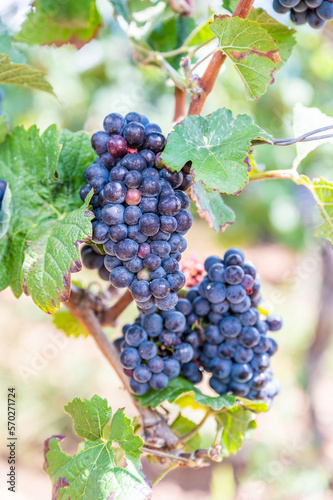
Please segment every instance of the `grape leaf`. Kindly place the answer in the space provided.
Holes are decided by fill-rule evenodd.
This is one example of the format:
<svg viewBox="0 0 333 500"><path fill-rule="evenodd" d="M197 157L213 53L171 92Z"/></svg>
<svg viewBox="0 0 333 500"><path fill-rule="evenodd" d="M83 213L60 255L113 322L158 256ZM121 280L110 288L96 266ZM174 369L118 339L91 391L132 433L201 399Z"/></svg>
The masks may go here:
<svg viewBox="0 0 333 500"><path fill-rule="evenodd" d="M215 232L224 231L228 225L234 224L235 218L235 214L232 209L227 206L224 202L221 194L213 190L209 191L207 190L202 182L196 182L192 188L192 199L194 199L197 206L197 210L200 217L205 218L208 222L209 226L213 228Z"/></svg>
<svg viewBox="0 0 333 500"><path fill-rule="evenodd" d="M293 126L295 137L297 137L316 129L328 126L333 126L333 117L328 116L323 113L317 108L308 108L299 103L293 108ZM333 143L333 137L325 139L306 142L300 142L296 143L296 147L297 155L293 163L293 167L296 168L307 155L318 147L326 143ZM332 133L332 131L328 131L318 134L319 136Z"/></svg>
<svg viewBox="0 0 333 500"><path fill-rule="evenodd" d="M5 140L9 132L9 128L6 116L4 115L0 115L0 145Z"/></svg>
<svg viewBox="0 0 333 500"><path fill-rule="evenodd" d="M87 440L80 444L77 452L74 456L66 453L61 449L60 443L65 436L53 436L44 443L44 454L45 458L44 467L53 484L53 498L60 500L78 500L83 498L87 500L126 500L133 498L140 500L147 500L151 498L151 487L141 470L140 449L143 443L140 437L134 435L130 420L123 415L123 410L118 410L114 416L110 428L117 428L115 434L109 439L103 438L103 431L111 416L111 410L106 401L96 395L90 400L84 400L76 399L64 408L73 417L75 429L79 435ZM116 443L121 447L112 447Z"/></svg>
<svg viewBox="0 0 333 500"><path fill-rule="evenodd" d="M77 337L81 336L88 337L89 333L78 320L71 315L69 311L61 309L63 310L56 311L52 318L53 322L57 328L63 331L68 336L72 336Z"/></svg>
<svg viewBox="0 0 333 500"><path fill-rule="evenodd" d="M17 41L33 44L45 45L46 44L55 44L59 46L69 42L79 48L96 36L101 26L101 19L96 6L96 0L83 0L76 2L72 0L64 2L50 2L47 0L35 0L33 9L28 15L26 20L23 24L21 30L16 37Z"/></svg>
<svg viewBox="0 0 333 500"><path fill-rule="evenodd" d="M68 298L70 291L70 273L78 271L81 266L78 242L88 239L91 235L91 220L93 216L78 198L77 192L82 183L83 170L91 164L95 155L90 145L90 137L84 132L72 133L65 131L61 138L56 126L51 126L40 136L37 128L34 126L27 130L22 127L17 127L0 146L0 177L9 183L12 193L12 214L9 229L0 242L0 291L10 285L17 298L23 290L31 295L34 302L46 312L53 312L60 307L60 302ZM66 163L76 156L77 160L71 166ZM65 146L60 153L61 141ZM72 147L71 157L67 154Z"/></svg>
<svg viewBox="0 0 333 500"><path fill-rule="evenodd" d="M274 73L277 68L277 64L281 62L280 58L278 54L279 49L273 38L269 35L267 31L256 22L236 17L231 17L224 16L216 19L210 26L212 32L218 37L220 46L223 51L232 62L243 80L248 98L254 100L258 98L267 91L267 86L274 82Z"/></svg>
<svg viewBox="0 0 333 500"><path fill-rule="evenodd" d="M141 406L144 407L150 406L155 409L159 405L164 401L174 402L179 396L187 392L195 391L195 388L192 383L181 377L177 377L177 378L170 380L166 388L159 391L151 389L143 396L139 396L133 395L136 399L138 399Z"/></svg>
<svg viewBox="0 0 333 500"><path fill-rule="evenodd" d="M260 9L252 9L247 17L250 21L254 21L258 22L260 26L266 30L270 36L274 39L278 46L279 50L279 54L281 61L278 65L278 69L287 61L290 56L294 46L296 43L295 35L297 31L280 23L275 19L267 14L264 10L259 8Z"/></svg>
<svg viewBox="0 0 333 500"><path fill-rule="evenodd" d="M3 200L2 200L0 212L0 240L5 235L9 227L9 225L11 214L10 208L11 194L10 188L7 185L6 189Z"/></svg>
<svg viewBox="0 0 333 500"><path fill-rule="evenodd" d="M3 53L0 53L0 84L11 84L44 91L55 95L51 86L45 79L46 73L42 71L33 69L26 65L12 62L9 56Z"/></svg>
<svg viewBox="0 0 333 500"><path fill-rule="evenodd" d="M307 176L302 175L299 182L307 187L312 193L320 210L320 214L323 220L323 224L315 231L315 236L327 239L333 247L333 183L323 178L310 180Z"/></svg>
<svg viewBox="0 0 333 500"><path fill-rule="evenodd" d="M107 400L95 395L90 399L92 400L76 398L65 406L65 411L72 417L77 435L85 439L93 441L103 437L103 431L110 419L112 414L111 408L108 405Z"/></svg>
<svg viewBox="0 0 333 500"><path fill-rule="evenodd" d="M223 0L222 4L223 8L227 10L232 13L233 13L238 2L238 0Z"/></svg>
<svg viewBox="0 0 333 500"><path fill-rule="evenodd" d="M183 436L194 429L196 427L196 423L190 420L182 415L179 415L173 423L172 422L171 428L175 434L179 437ZM200 449L202 440L199 432L193 436L185 442L185 447L188 452L194 451Z"/></svg>
<svg viewBox="0 0 333 500"><path fill-rule="evenodd" d="M219 413L215 416L218 426L223 429L222 431L221 444L223 445L224 453L227 456L231 454L235 454L241 447L246 436L246 433L250 425L254 418L254 414L249 410L239 407L235 407L223 412Z"/></svg>
<svg viewBox="0 0 333 500"><path fill-rule="evenodd" d="M184 394L191 393L189 399L187 399L187 405L191 405L192 400L194 404L193 408L198 408L197 404L201 405L201 407L208 407L215 411L219 411L226 408L231 408L235 406L240 406L245 407L257 412L267 411L268 407L263 401L251 401L244 398L240 398L232 395L220 396L208 396L203 394L200 390L187 380L181 377L177 377L177 378L170 380L166 388L159 391L151 389L143 396L133 396L139 400L140 405L144 407L149 406L155 408L165 401L174 402L181 396L184 400Z"/></svg>
<svg viewBox="0 0 333 500"><path fill-rule="evenodd" d="M239 115L234 119L230 110L223 108L217 110L207 117L199 116L187 116L180 124L176 126L169 136L167 144L161 158L164 163L173 170L179 171L187 161L192 161L192 173L196 181L203 181L208 190L213 189L223 193L232 194L243 189L245 184L248 180L248 167L246 158L251 149L251 141L259 139L271 143L272 137L255 124L248 115Z"/></svg>

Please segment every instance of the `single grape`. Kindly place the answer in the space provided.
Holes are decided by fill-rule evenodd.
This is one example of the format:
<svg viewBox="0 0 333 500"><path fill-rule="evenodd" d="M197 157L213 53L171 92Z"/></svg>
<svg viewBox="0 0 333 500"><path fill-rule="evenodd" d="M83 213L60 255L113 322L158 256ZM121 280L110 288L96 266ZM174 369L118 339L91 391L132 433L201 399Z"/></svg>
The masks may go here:
<svg viewBox="0 0 333 500"><path fill-rule="evenodd" d="M133 284L131 288L131 293L134 299L138 301L143 302L151 298L151 296L150 285L148 281L142 280Z"/></svg>
<svg viewBox="0 0 333 500"><path fill-rule="evenodd" d="M150 284L150 290L152 294L155 298L162 299L166 297L167 297L170 292L170 286L167 280L163 278L158 278L153 280Z"/></svg>
<svg viewBox="0 0 333 500"><path fill-rule="evenodd" d="M95 269L99 269L103 266L104 262L104 257L101 255L97 254L91 246L86 245L82 248L81 253L82 261L85 267L90 270Z"/></svg>
<svg viewBox="0 0 333 500"><path fill-rule="evenodd" d="M181 203L179 199L175 196L172 196L169 195L161 197L158 205L158 209L161 215L176 216L181 209Z"/></svg>
<svg viewBox="0 0 333 500"><path fill-rule="evenodd" d="M254 351L252 349L243 347L242 345L238 345L235 352L233 356L234 361L237 363L248 363L252 360L254 355Z"/></svg>
<svg viewBox="0 0 333 500"><path fill-rule="evenodd" d="M114 256L106 255L104 258L104 265L106 269L110 272L117 267L122 265L121 261L116 257Z"/></svg>
<svg viewBox="0 0 333 500"><path fill-rule="evenodd" d="M112 181L124 181L125 177L128 172L127 168L124 167L120 165L115 166L110 172L110 175L109 180Z"/></svg>
<svg viewBox="0 0 333 500"><path fill-rule="evenodd" d="M136 257L128 261L123 262L124 267L129 271L134 274L136 274L143 269L143 260L138 257Z"/></svg>
<svg viewBox="0 0 333 500"><path fill-rule="evenodd" d="M143 214L144 213L149 213L147 212L155 213L157 212L158 202L157 198L152 198L142 198L139 206Z"/></svg>
<svg viewBox="0 0 333 500"><path fill-rule="evenodd" d="M221 359L220 357L216 357L212 359L212 364L211 366L213 375L214 375L219 378L222 379L230 375L233 364L231 360L225 359Z"/></svg>
<svg viewBox="0 0 333 500"><path fill-rule="evenodd" d="M163 359L159 356L155 356L155 357L149 360L148 361L147 365L150 371L154 374L156 374L162 372L164 369L164 363Z"/></svg>
<svg viewBox="0 0 333 500"><path fill-rule="evenodd" d="M153 177L144 177L140 185L140 190L141 194L145 197L154 197L158 196L161 190L161 185L158 179L157 179Z"/></svg>
<svg viewBox="0 0 333 500"><path fill-rule="evenodd" d="M134 274L128 271L125 267L121 266L117 267L111 271L110 276L110 280L113 286L117 288L125 288L129 286L132 281L134 277Z"/></svg>
<svg viewBox="0 0 333 500"><path fill-rule="evenodd" d="M108 138L107 147L107 149L111 156L118 158L123 157L127 152L127 144L125 139L120 135L115 134Z"/></svg>
<svg viewBox="0 0 333 500"><path fill-rule="evenodd" d="M279 0L273 0L273 8L275 11L276 12L282 14L286 13L290 11L290 8L285 6L281 4Z"/></svg>
<svg viewBox="0 0 333 500"><path fill-rule="evenodd" d="M228 390L228 385L224 383L223 382L223 381L214 376L212 376L209 381L209 385L219 394L222 395L226 394Z"/></svg>
<svg viewBox="0 0 333 500"><path fill-rule="evenodd" d="M178 297L176 293L172 292L171 292L164 298L155 298L155 304L160 310L165 311L171 310L176 305L178 301Z"/></svg>
<svg viewBox="0 0 333 500"><path fill-rule="evenodd" d="M140 364L141 360L140 354L139 353L137 349L132 347L126 347L122 352L120 356L120 362L123 367L123 368L130 369L134 369Z"/></svg>
<svg viewBox="0 0 333 500"><path fill-rule="evenodd" d="M141 327L138 325L134 324L128 328L125 334L125 340L129 346L133 347L137 347L144 341L148 339L147 334L145 330Z"/></svg>
<svg viewBox="0 0 333 500"><path fill-rule="evenodd" d="M145 130L146 134L155 133L161 133L162 131L158 124L153 123L149 123L145 126Z"/></svg>
<svg viewBox="0 0 333 500"><path fill-rule="evenodd" d="M187 363L191 361L194 353L193 348L190 344L186 343L182 343L178 345L177 345L174 350L174 356L179 362L179 363L183 364Z"/></svg>
<svg viewBox="0 0 333 500"><path fill-rule="evenodd" d="M142 156L145 160L148 168L150 168L154 166L155 162L155 154L151 151L147 149L143 149L145 150L141 150L138 154Z"/></svg>
<svg viewBox="0 0 333 500"><path fill-rule="evenodd" d="M139 227L142 233L146 235L147 236L152 236L158 232L160 226L159 222L159 218L156 214L150 213L147 213L143 214L139 221Z"/></svg>
<svg viewBox="0 0 333 500"><path fill-rule="evenodd" d="M161 390L165 388L168 384L169 378L168 380L168 376L165 373L161 372L162 373L153 374L149 382L150 387L156 390Z"/></svg>
<svg viewBox="0 0 333 500"><path fill-rule="evenodd" d="M166 142L164 135L160 133L153 132L146 135L146 137L145 141L143 145L143 149L148 149L152 151L156 154L160 152L164 149Z"/></svg>
<svg viewBox="0 0 333 500"><path fill-rule="evenodd" d="M120 164L124 167L129 171L135 170L139 172L142 172L147 166L147 164L143 156L142 156L138 154L128 154L121 160Z"/></svg>
<svg viewBox="0 0 333 500"><path fill-rule="evenodd" d="M126 204L132 206L139 205L141 201L142 196L139 190L135 188L132 188L127 191L125 198Z"/></svg>
<svg viewBox="0 0 333 500"><path fill-rule="evenodd" d="M316 10L316 12L319 17L324 20L329 20L333 19L333 5L332 1L328 0L324 0L321 4Z"/></svg>
<svg viewBox="0 0 333 500"><path fill-rule="evenodd" d="M210 325L205 328L204 333L205 337L207 341L208 342L212 344L219 344L223 341L225 337L221 333L219 328L215 325Z"/></svg>
<svg viewBox="0 0 333 500"><path fill-rule="evenodd" d="M123 261L127 261L132 259L137 256L138 249L139 247L138 243L132 240L132 239L127 238L117 243L115 250L115 253L118 258Z"/></svg>
<svg viewBox="0 0 333 500"><path fill-rule="evenodd" d="M195 313L199 316L204 316L209 313L210 309L210 305L209 301L199 296L200 297L195 298L193 302L193 306Z"/></svg>
<svg viewBox="0 0 333 500"><path fill-rule="evenodd" d="M282 327L282 319L280 315L273 313L274 314L270 314L266 319L266 322L270 331L277 331L281 329Z"/></svg>
<svg viewBox="0 0 333 500"><path fill-rule="evenodd" d="M186 277L183 273L179 271L175 271L174 273L170 274L167 275L167 279L169 283L170 287L173 292L177 292L181 290L185 285L186 281Z"/></svg>
<svg viewBox="0 0 333 500"><path fill-rule="evenodd" d="M157 347L155 343L151 341L145 340L140 343L138 350L142 359L147 360L154 358L157 354Z"/></svg>
<svg viewBox="0 0 333 500"><path fill-rule="evenodd" d="M108 204L103 207L102 212L102 219L104 223L110 226L113 225L120 224L124 223L124 212L125 210L124 206L119 204L115 205L112 204Z"/></svg>
<svg viewBox="0 0 333 500"><path fill-rule="evenodd" d="M168 377L170 379L176 378L180 373L181 368L179 363L175 358L171 357L172 358L165 358L164 361L164 369L163 371Z"/></svg>
<svg viewBox="0 0 333 500"><path fill-rule="evenodd" d="M145 139L145 135L146 135L144 126L140 123L133 121L124 126L123 135L128 145L132 148L136 148L140 147L143 143Z"/></svg>
<svg viewBox="0 0 333 500"><path fill-rule="evenodd" d="M231 285L227 288L226 293L226 297L228 301L232 304L238 304L242 302L245 298L246 296L246 292L244 288L240 285Z"/></svg>
<svg viewBox="0 0 333 500"><path fill-rule="evenodd" d="M107 115L104 120L103 125L105 132L110 135L115 134L121 134L121 132L125 124L125 119L120 114L116 113L112 113L108 115Z"/></svg>
<svg viewBox="0 0 333 500"><path fill-rule="evenodd" d="M187 379L194 384L200 383L203 377L202 373L194 362L189 362L191 363L187 363L182 366L182 375Z"/></svg>
<svg viewBox="0 0 333 500"><path fill-rule="evenodd" d="M143 364L140 364L134 369L133 374L133 378L138 382L143 384L149 381L152 375L152 374L147 365Z"/></svg>
<svg viewBox="0 0 333 500"><path fill-rule="evenodd" d="M130 379L130 386L133 393L138 395L142 395L146 394L149 390L150 387L148 383L140 383L137 381L132 377Z"/></svg>
<svg viewBox="0 0 333 500"><path fill-rule="evenodd" d="M108 142L110 138L108 134L102 131L97 131L99 132L94 133L91 138L91 143L92 147L98 155L100 155L108 151Z"/></svg>
<svg viewBox="0 0 333 500"><path fill-rule="evenodd" d="M222 259L218 256L211 256L207 258L204 263L204 267L207 272L209 272L210 267L215 264L222 264Z"/></svg>
<svg viewBox="0 0 333 500"><path fill-rule="evenodd" d="M176 306L177 311L181 312L183 315L187 316L192 310L191 302L186 298L182 298L180 299L179 299L178 303Z"/></svg>
<svg viewBox="0 0 333 500"><path fill-rule="evenodd" d="M159 256L152 253L151 253L147 255L143 262L145 268L146 268L153 271L160 267L161 263L162 262L160 257Z"/></svg>
<svg viewBox="0 0 333 500"><path fill-rule="evenodd" d="M125 208L124 215L124 222L128 225L132 226L138 224L138 222L142 214L142 213L141 209L137 206L129 206Z"/></svg>
<svg viewBox="0 0 333 500"><path fill-rule="evenodd" d="M116 243L117 243L123 240L127 237L127 226L124 224L118 224L111 227L109 232L111 240Z"/></svg>
<svg viewBox="0 0 333 500"><path fill-rule="evenodd" d="M128 226L128 238L133 240L139 244L139 245L146 242L148 238L149 237L142 233L139 227L139 225ZM149 247L149 252L150 250L150 246L148 243Z"/></svg>
<svg viewBox="0 0 333 500"><path fill-rule="evenodd" d="M227 316L222 319L222 320L219 326L222 335L228 338L233 338L238 336L242 330L242 325L239 319L235 316Z"/></svg>
<svg viewBox="0 0 333 500"><path fill-rule="evenodd" d="M252 377L253 374L253 370L249 364L245 363L239 364L237 363L233 363L231 371L231 377L233 381L240 383L245 383L249 381Z"/></svg>
<svg viewBox="0 0 333 500"><path fill-rule="evenodd" d="M110 229L108 225L103 222L99 220L98 220L92 223L92 242L98 244L102 244L109 240L109 231Z"/></svg>
<svg viewBox="0 0 333 500"><path fill-rule="evenodd" d="M249 383L240 383L235 381L231 381L228 388L231 391L236 395L240 396L241 397L246 397L248 394L250 390L250 388Z"/></svg>
<svg viewBox="0 0 333 500"><path fill-rule="evenodd" d="M129 188L139 188L140 185L142 181L142 174L139 172L135 170L132 170L127 173L124 180L124 184Z"/></svg>

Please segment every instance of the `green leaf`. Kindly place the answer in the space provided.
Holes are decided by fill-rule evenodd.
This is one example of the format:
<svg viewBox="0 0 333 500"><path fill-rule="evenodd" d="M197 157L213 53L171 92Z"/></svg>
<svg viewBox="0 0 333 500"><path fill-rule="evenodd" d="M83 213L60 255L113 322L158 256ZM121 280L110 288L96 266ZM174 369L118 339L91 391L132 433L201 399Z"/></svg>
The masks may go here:
<svg viewBox="0 0 333 500"><path fill-rule="evenodd" d="M0 84L10 84L45 91L55 95L51 86L45 79L46 74L42 71L33 69L26 65L15 63L10 60L10 57L3 53L0 53Z"/></svg>
<svg viewBox="0 0 333 500"><path fill-rule="evenodd" d="M296 43L295 35L297 31L280 23L275 19L267 14L263 9L252 9L247 17L248 20L258 22L261 27L265 29L268 33L275 41L279 49L279 54L281 62L278 66L278 70L288 60L290 56L294 46Z"/></svg>
<svg viewBox="0 0 333 500"><path fill-rule="evenodd" d="M184 41L185 46L193 46L200 45L209 40L213 38L212 33L210 29L210 24L212 20L212 18L210 18L206 20L201 24L196 26L193 30Z"/></svg>
<svg viewBox="0 0 333 500"><path fill-rule="evenodd" d="M215 416L217 423L223 429L221 443L223 445L226 456L230 454L235 454L241 447L246 436L247 431L251 422L253 421L254 417L253 413L249 410L238 407L234 407L225 412L221 412Z"/></svg>
<svg viewBox="0 0 333 500"><path fill-rule="evenodd" d="M235 214L232 209L225 205L221 194L216 191L208 191L202 182L197 182L193 185L192 192L192 197L196 202L198 214L201 218L205 218L208 222L209 226L213 228L215 232L224 231L228 225L234 224L235 218Z"/></svg>
<svg viewBox="0 0 333 500"><path fill-rule="evenodd" d="M70 312L64 309L55 312L53 316L53 322L57 328L63 331L68 336L72 336L77 337L81 336L88 337L89 333L78 320L71 315Z"/></svg>
<svg viewBox="0 0 333 500"><path fill-rule="evenodd" d="M233 13L238 2L238 0L223 0L222 4L223 8L227 10L231 13Z"/></svg>
<svg viewBox="0 0 333 500"><path fill-rule="evenodd" d="M9 225L11 214L10 207L11 197L11 193L10 189L7 185L3 200L2 200L0 212L0 240L5 235L9 227Z"/></svg>
<svg viewBox="0 0 333 500"><path fill-rule="evenodd" d="M315 236L327 239L333 247L333 183L323 178L310 180L307 176L302 175L299 182L309 188L314 197L319 208L321 217L323 220L323 224L315 231Z"/></svg>
<svg viewBox="0 0 333 500"><path fill-rule="evenodd" d="M190 406L198 410L198 403L203 408L208 407L215 411L219 411L237 406L245 407L257 412L267 411L268 407L263 401L252 401L231 395L221 396L208 396L203 394L200 390L187 380L181 377L177 378L170 380L167 387L160 391L150 389L144 396L134 396L139 402L142 407L148 406L155 408L165 401L174 402L179 399L181 407Z"/></svg>
<svg viewBox="0 0 333 500"><path fill-rule="evenodd" d="M4 115L0 115L0 144L3 143L9 133L9 128L6 116Z"/></svg>
<svg viewBox="0 0 333 500"><path fill-rule="evenodd" d="M320 111L318 108L308 108L299 103L293 108L293 126L295 137L297 137L316 129L328 126L333 126L333 117L328 116ZM318 147L326 143L330 143L333 144L333 137L330 138L306 142L300 142L296 143L296 147L297 155L293 163L293 168L297 168L300 163L307 155ZM318 135L326 135L325 132ZM332 131L328 131L327 135Z"/></svg>
<svg viewBox="0 0 333 500"><path fill-rule="evenodd" d="M192 17L175 16L170 19L156 23L152 31L149 35L146 41L154 51L161 52L167 52L181 47L187 36L192 32L196 25L195 21ZM178 68L182 55L178 56L167 59L173 67Z"/></svg>
<svg viewBox="0 0 333 500"><path fill-rule="evenodd" d="M134 430L132 424L132 420L124 414L124 409L118 409L113 418L111 423L110 434L110 439L117 442L123 451L136 453L139 452L139 448L144 444L140 436L134 436Z"/></svg>
<svg viewBox="0 0 333 500"><path fill-rule="evenodd" d="M153 409L160 405L164 401L174 402L179 396L187 392L191 392L195 389L192 383L181 377L177 377L177 378L170 380L166 388L159 391L151 389L143 396L138 396L134 395L135 398L139 400L140 405L143 407L151 406Z"/></svg>
<svg viewBox="0 0 333 500"><path fill-rule="evenodd" d="M78 242L88 239L91 235L91 220L93 216L78 197L78 191L83 182L83 173L95 156L90 145L89 136L82 132L74 134L66 131L60 140L60 132L52 125L40 137L38 129L34 126L27 130L22 127L17 127L0 146L0 177L9 183L12 193L12 215L9 228L5 236L0 242L0 290L10 285L17 298L22 292L23 286L26 293L31 295L35 303L45 311L51 313L60 307L60 302L68 299L70 291L70 273L79 271L81 266ZM59 156L62 139L65 146ZM73 161L72 168L67 162ZM71 155L67 152L72 147Z"/></svg>
<svg viewBox="0 0 333 500"><path fill-rule="evenodd" d="M172 424L171 428L175 434L179 437L183 436L194 429L197 425L196 423L181 415L180 414ZM201 448L201 444L202 440L200 434L196 433L194 436L187 440L185 444L186 450L189 452L197 450Z"/></svg>
<svg viewBox="0 0 333 500"><path fill-rule="evenodd" d="M82 0L79 2L72 1L60 2L50 2L47 0L36 0L34 3L34 8L29 14L20 31L16 37L17 41L33 44L41 44L39 45L52 44L61 45L65 43L70 43L79 48L96 36L101 26L101 18L97 9L95 0Z"/></svg>
<svg viewBox="0 0 333 500"><path fill-rule="evenodd" d="M133 434L130 420L123 415L123 410L117 411L114 417L115 422L111 421L111 428L116 429L113 439L103 439L102 435L104 428L111 416L111 409L106 401L95 395L91 400L85 400L76 399L67 405L66 410L73 418L75 428L79 436L89 439L80 444L75 455L66 454L61 448L60 443L65 436L54 436L46 441L44 447L45 462L44 467L53 484L53 498L59 500L111 500L127 500L131 498L138 500L146 500L151 499L151 487L142 472L140 458L141 452L138 447L142 445L142 440ZM114 447L114 441L121 447Z"/></svg>
<svg viewBox="0 0 333 500"><path fill-rule="evenodd" d="M231 18L226 16L215 20L210 27L212 32L218 37L220 46L223 51L232 62L243 80L245 86L247 97L252 100L257 99L266 92L268 86L274 82L274 73L277 68L277 64L281 61L278 52L278 46L270 34L256 22L236 17Z"/></svg>
<svg viewBox="0 0 333 500"><path fill-rule="evenodd" d="M65 407L65 411L72 417L77 435L83 438L93 441L102 437L104 428L110 420L112 413L111 407L108 406L107 400L95 395L90 399L92 400L76 398Z"/></svg>
<svg viewBox="0 0 333 500"><path fill-rule="evenodd" d="M243 189L245 184L248 180L248 172L247 157L251 149L251 141L261 139L271 144L272 137L255 124L248 115L239 115L234 119L230 110L221 108L206 117L200 116L187 116L181 124L175 126L168 139L167 145L162 155L162 161L173 170L179 171L187 161L192 161L192 173L196 181L203 181L207 188L216 190L222 193L233 194Z"/></svg>

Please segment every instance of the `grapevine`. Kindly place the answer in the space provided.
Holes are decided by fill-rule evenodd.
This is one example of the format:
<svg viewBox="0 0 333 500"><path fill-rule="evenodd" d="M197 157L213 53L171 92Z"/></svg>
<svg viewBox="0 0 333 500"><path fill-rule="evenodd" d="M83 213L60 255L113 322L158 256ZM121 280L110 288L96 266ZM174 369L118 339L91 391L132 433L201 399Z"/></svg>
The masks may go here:
<svg viewBox="0 0 333 500"><path fill-rule="evenodd" d="M225 462L232 470L236 498L243 497L239 469L250 472L251 450L230 462L227 458L238 453L246 439L266 435L257 414L269 411L266 422L285 419L282 409L290 394L288 386L302 387L307 399L316 439L320 435L313 395L313 381L327 349L332 322L327 319L332 288L330 254L333 243L333 182L323 156L314 160L317 146L325 145L328 151L333 141L333 118L317 108L298 103L291 111L288 105L295 94L308 103L323 93L322 105L326 104L331 67L327 58L333 7L332 0L273 0L271 12L253 6L253 0L224 1L217 5L200 5L190 0L52 2L37 0L16 18L9 9L1 20L0 51L0 292L10 289L14 297L29 296L32 303L50 315L61 336L90 338L121 383L121 405L113 399L117 382L108 378L101 388L80 384L80 394L64 407L74 426L76 450L65 452L61 433L62 418L48 409L40 430L38 450L44 441L44 470L50 479L48 499L59 500L150 500L155 493L155 485L179 466L184 476L213 462ZM289 256L313 241L306 229L316 225L315 236L326 241L321 303L317 329L303 374L281 369L285 346L293 326L290 312L266 290L265 266L275 271L275 282L282 281L285 270L274 253L268 250L266 264L251 243L260 241L267 248L274 243L289 246ZM224 465L213 470L219 498L225 483ZM16 457L9 471L8 491L16 491ZM292 297L302 297L303 273L297 273ZM99 366L93 366L88 351L77 362L99 373ZM300 87L304 56L312 81ZM4 310L5 334L17 335ZM280 87L297 72L295 88ZM299 300L291 309L299 323ZM150 470L142 460L144 454L153 464ZM9 439L18 439L11 423ZM135 417L126 416L129 401ZM315 261L316 285L321 276ZM292 52L296 42L300 43L303 50ZM299 206L306 204L307 220ZM22 400L30 390L19 390ZM43 352L50 358L50 344ZM261 471L255 470L253 477L261 477ZM265 180L275 181L276 190ZM56 358L66 352L58 348ZM304 350L293 354L304 358ZM275 498L272 489L264 494ZM54 115L60 124L51 124ZM41 92L48 96L38 101Z"/></svg>

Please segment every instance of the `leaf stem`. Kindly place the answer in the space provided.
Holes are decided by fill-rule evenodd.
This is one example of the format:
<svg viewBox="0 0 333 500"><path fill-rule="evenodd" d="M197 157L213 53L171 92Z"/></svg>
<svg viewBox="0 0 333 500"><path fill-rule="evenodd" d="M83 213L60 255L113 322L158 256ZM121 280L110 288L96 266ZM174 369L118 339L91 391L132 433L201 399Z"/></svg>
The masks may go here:
<svg viewBox="0 0 333 500"><path fill-rule="evenodd" d="M288 179L293 181L297 183L299 183L300 178L299 173L292 169L287 169L285 170L272 170L255 173L251 175L250 174L249 182L264 180L273 179Z"/></svg>
<svg viewBox="0 0 333 500"><path fill-rule="evenodd" d="M170 453L147 447L142 447L140 448L142 452L148 455L152 455L157 456L162 458L171 459L171 460L190 464L192 462L188 458L178 455Z"/></svg>
<svg viewBox="0 0 333 500"><path fill-rule="evenodd" d="M173 463L175 464L172 464L167 468L152 482L152 486L154 487L155 486L170 472L175 469L179 466L177 463Z"/></svg>

